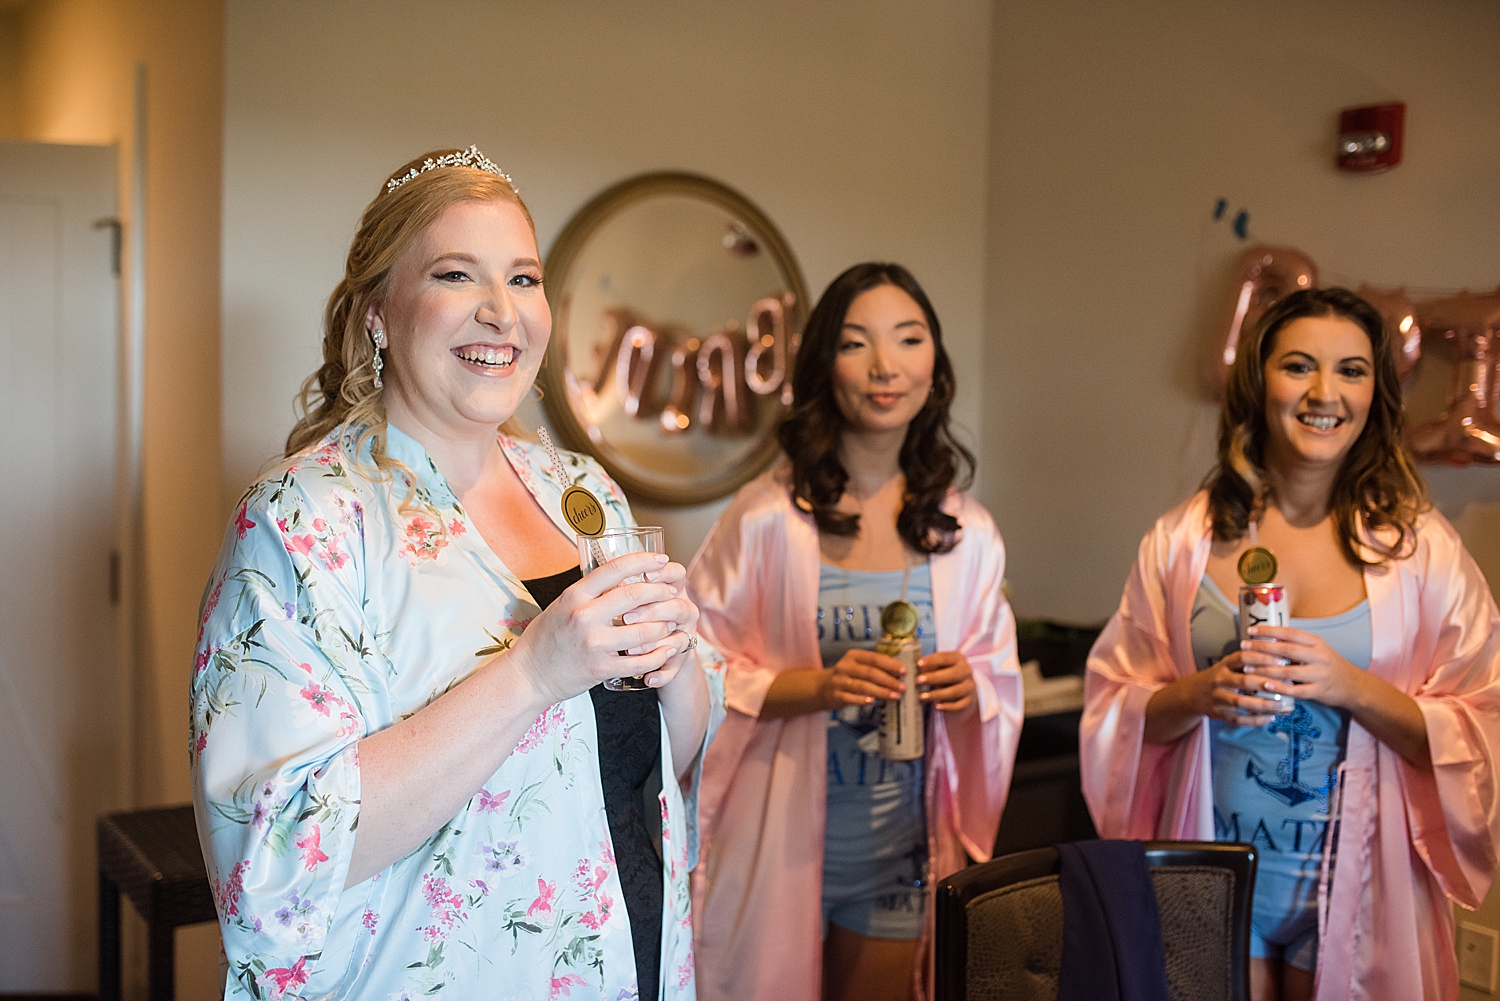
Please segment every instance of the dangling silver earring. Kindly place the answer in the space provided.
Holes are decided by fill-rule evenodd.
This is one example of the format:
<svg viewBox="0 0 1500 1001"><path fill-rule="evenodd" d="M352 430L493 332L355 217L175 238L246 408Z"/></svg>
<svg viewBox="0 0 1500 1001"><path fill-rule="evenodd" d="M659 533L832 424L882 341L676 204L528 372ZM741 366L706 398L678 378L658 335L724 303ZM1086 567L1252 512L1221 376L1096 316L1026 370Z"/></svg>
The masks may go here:
<svg viewBox="0 0 1500 1001"><path fill-rule="evenodd" d="M375 388L382 388L383 384L382 376L383 366L381 351L385 346L384 329L376 329L370 332L370 337L375 348L372 363L374 371L373 384Z"/></svg>

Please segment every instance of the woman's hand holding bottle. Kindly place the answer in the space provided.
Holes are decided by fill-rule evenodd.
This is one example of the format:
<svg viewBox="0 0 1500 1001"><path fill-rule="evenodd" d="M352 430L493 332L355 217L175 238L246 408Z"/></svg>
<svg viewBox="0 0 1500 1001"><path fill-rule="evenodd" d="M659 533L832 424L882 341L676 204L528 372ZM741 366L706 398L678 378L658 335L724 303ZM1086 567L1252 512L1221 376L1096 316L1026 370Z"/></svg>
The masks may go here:
<svg viewBox="0 0 1500 1001"><path fill-rule="evenodd" d="M907 682L904 666L894 658L868 650L853 649L846 652L823 677L822 694L826 708L836 710L846 706L870 705L877 700L899 700ZM930 688L921 695L922 700L944 711L960 712L977 703L977 692L971 667L961 651L937 652L919 661L920 673L913 682Z"/></svg>
<svg viewBox="0 0 1500 1001"><path fill-rule="evenodd" d="M825 673L822 682L821 693L826 709L835 710L848 706L872 705L876 700L898 699L904 689L904 665L894 658L868 650L852 649L845 652L837 663Z"/></svg>
<svg viewBox="0 0 1500 1001"><path fill-rule="evenodd" d="M1254 675L1268 679L1262 682L1263 690L1315 701L1336 708L1354 709L1357 705L1366 680L1372 676L1356 667L1341 656L1319 635L1289 627L1253 626L1250 630L1251 639L1244 643L1242 655L1248 670L1253 668Z"/></svg>
<svg viewBox="0 0 1500 1001"><path fill-rule="evenodd" d="M1205 717L1240 726L1265 726L1275 719L1278 702L1249 693L1272 690L1267 680L1256 675L1254 666L1242 661L1242 651L1234 651L1213 666L1176 680L1153 693L1146 707L1144 738L1151 743L1168 743L1186 734Z"/></svg>
<svg viewBox="0 0 1500 1001"><path fill-rule="evenodd" d="M963 712L977 704L977 689L973 676L973 671L964 654L958 651L941 651L919 659L918 666L921 673L916 679L918 684L928 688L921 696L922 700L943 711L953 713Z"/></svg>

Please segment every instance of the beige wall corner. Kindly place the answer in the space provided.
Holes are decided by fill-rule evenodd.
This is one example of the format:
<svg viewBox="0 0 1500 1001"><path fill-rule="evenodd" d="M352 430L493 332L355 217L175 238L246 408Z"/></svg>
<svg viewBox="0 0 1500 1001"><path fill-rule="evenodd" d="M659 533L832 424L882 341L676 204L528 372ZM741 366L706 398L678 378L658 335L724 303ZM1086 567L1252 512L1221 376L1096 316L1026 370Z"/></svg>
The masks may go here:
<svg viewBox="0 0 1500 1001"><path fill-rule="evenodd" d="M145 273L141 524L139 561L132 576L137 594L133 656L135 677L133 799L140 806L189 800L187 737L188 694L201 593L217 551L224 518L220 509L220 255L225 7L217 0L31 0L15 9L17 80L13 98L0 71L0 129L12 113L17 138L51 142L112 143L119 147L119 211L127 229L124 290L128 300L132 274ZM179 935L178 990L187 996L217 996L217 930L205 925ZM145 219L132 218L136 64L146 66ZM144 225L144 260L132 259L129 234ZM0 17L0 50L6 44L5 21ZM125 302L122 317L136 304Z"/></svg>
<svg viewBox="0 0 1500 1001"><path fill-rule="evenodd" d="M19 7L0 7L0 138L17 139L22 137L21 110L21 37L22 13Z"/></svg>
<svg viewBox="0 0 1500 1001"><path fill-rule="evenodd" d="M127 270L143 267L146 275L141 592L143 604L137 640L136 798L141 804L186 800L189 796L185 745L187 692L199 597L217 549L220 532L219 377L220 232L224 13L223 4L170 0L142 4L105 0L34 0L20 9L20 117L22 137L41 141L115 143L120 146L120 208L127 227L144 225L145 261L126 260ZM145 193L146 219L130 219L134 153L134 69L143 62L147 74Z"/></svg>
<svg viewBox="0 0 1500 1001"><path fill-rule="evenodd" d="M155 767L141 773L139 791L144 803L188 800L187 707L199 602L222 536L225 517L219 507L220 271L224 11L221 4L179 1L144 5L144 52L148 75L145 414L143 450L144 480L145 593L149 596L149 645L144 651L150 670L143 676L156 686L143 700L142 747Z"/></svg>

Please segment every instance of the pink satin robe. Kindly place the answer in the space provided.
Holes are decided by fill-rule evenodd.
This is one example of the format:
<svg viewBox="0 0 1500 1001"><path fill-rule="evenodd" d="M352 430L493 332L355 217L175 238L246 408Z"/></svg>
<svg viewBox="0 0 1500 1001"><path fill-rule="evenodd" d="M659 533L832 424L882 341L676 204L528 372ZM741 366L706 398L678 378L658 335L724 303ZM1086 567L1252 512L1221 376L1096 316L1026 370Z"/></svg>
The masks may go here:
<svg viewBox="0 0 1500 1001"><path fill-rule="evenodd" d="M822 665L816 621L821 556L815 520L792 504L785 459L742 489L711 531L689 570L689 592L701 611L700 634L726 657L727 718L706 755L700 789L700 863L693 875L698 994L701 1001L819 1001L821 973L821 887L826 807L827 713L767 720L757 718L767 692L778 671ZM980 711L956 722L935 711L929 728L925 773L931 884L965 866L965 855L988 861L1007 793L1023 716L1023 693L1016 657L1014 619L1002 590L1004 546L989 514L976 502L955 491L944 506L964 526L958 545L930 559L938 651L962 650L973 669ZM918 990L925 993L930 959L917 963ZM930 953L932 910L929 897L928 924L920 956Z"/></svg>
<svg viewBox="0 0 1500 1001"><path fill-rule="evenodd" d="M1344 794L1326 932L1319 949L1316 999L1457 999L1459 995L1451 901L1473 910L1484 900L1495 872L1500 819L1495 767L1500 748L1500 619L1487 584L1450 524L1434 511L1419 520L1416 553L1384 570L1364 572L1373 632L1371 672L1414 698L1425 716L1433 769L1415 769L1353 720L1348 733ZM1206 493L1201 493L1161 518L1142 542L1121 603L1090 654L1081 740L1083 788L1101 838L1214 839L1208 721L1170 746L1143 742L1145 707L1154 691L1195 670L1189 635L1190 610L1208 561L1211 542Z"/></svg>

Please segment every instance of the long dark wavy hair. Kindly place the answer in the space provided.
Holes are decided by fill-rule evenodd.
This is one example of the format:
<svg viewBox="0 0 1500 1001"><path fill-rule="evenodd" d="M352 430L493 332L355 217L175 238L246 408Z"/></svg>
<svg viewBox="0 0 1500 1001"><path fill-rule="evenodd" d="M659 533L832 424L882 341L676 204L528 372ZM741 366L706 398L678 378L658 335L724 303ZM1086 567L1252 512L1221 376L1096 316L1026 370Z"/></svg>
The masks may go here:
<svg viewBox="0 0 1500 1001"><path fill-rule="evenodd" d="M792 381L795 404L777 428L778 438L792 465L792 494L795 504L812 514L820 532L849 537L859 532L859 516L835 510L850 477L839 459L840 437L847 423L835 400L832 375L845 319L855 297L881 285L892 285L907 293L922 308L934 345L934 365L930 395L908 428L899 459L905 479L905 497L896 525L901 538L916 551L930 554L947 552L956 545L960 522L940 508L950 488L967 489L972 481L975 464L974 455L951 435L949 412L956 389L952 366L943 346L939 321L925 292L907 269L898 264L872 262L852 266L832 281L811 313L802 336Z"/></svg>
<svg viewBox="0 0 1500 1001"><path fill-rule="evenodd" d="M1329 503L1343 554L1354 566L1375 566L1407 557L1415 548L1415 520L1431 506L1427 486L1402 444L1404 416L1393 338L1375 307L1353 292L1338 287L1294 292L1269 309L1248 339L1242 343L1228 381L1222 413L1217 466L1205 480L1215 540L1234 541L1246 535L1250 518L1258 516L1266 501L1264 451L1267 434L1265 368L1279 330L1302 317L1339 317L1357 324L1370 339L1374 365L1375 392L1366 426L1344 459ZM1369 532L1368 547L1375 558L1365 559L1360 524ZM1389 544L1377 537L1383 530L1394 530L1398 538Z"/></svg>

